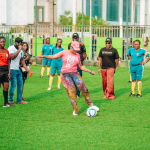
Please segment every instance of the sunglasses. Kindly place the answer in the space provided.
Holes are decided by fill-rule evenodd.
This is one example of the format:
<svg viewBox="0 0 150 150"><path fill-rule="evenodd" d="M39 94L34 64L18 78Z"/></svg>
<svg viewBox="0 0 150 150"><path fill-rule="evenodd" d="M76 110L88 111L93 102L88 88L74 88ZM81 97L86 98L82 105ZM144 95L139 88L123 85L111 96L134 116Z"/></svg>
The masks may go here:
<svg viewBox="0 0 150 150"><path fill-rule="evenodd" d="M106 44L112 44L110 42L106 42Z"/></svg>

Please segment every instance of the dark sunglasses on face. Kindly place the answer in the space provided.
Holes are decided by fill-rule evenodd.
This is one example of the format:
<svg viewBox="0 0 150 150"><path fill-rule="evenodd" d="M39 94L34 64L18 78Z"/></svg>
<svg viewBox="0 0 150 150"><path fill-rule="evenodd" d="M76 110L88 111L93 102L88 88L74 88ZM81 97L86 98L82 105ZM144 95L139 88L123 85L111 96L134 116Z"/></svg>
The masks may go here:
<svg viewBox="0 0 150 150"><path fill-rule="evenodd" d="M112 44L110 42L106 42L106 44Z"/></svg>

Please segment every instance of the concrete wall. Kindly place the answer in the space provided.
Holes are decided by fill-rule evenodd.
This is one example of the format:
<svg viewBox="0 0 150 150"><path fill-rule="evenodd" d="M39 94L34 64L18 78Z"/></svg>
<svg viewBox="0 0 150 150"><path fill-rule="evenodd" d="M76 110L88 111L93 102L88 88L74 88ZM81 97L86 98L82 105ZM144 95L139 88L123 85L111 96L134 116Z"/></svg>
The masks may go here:
<svg viewBox="0 0 150 150"><path fill-rule="evenodd" d="M6 3L7 11L7 23L5 24L10 25L22 25L33 24L34 22L34 14L33 16L34 10L34 5L33 1L35 0L30 0L30 2L27 1L29 0L7 0L7 5Z"/></svg>
<svg viewBox="0 0 150 150"><path fill-rule="evenodd" d="M0 26L2 24L6 24L6 0L0 0Z"/></svg>
<svg viewBox="0 0 150 150"><path fill-rule="evenodd" d="M59 22L59 17L60 15L64 15L64 11L71 11L71 15L74 15L72 14L73 12L73 6L74 8L73 4L73 0L57 0L57 19ZM76 12L82 12L82 0L76 0L76 4L77 8L76 6ZM86 3L83 5L86 6Z"/></svg>
<svg viewBox="0 0 150 150"><path fill-rule="evenodd" d="M34 0L29 0L31 1L27 0L0 0L0 26L1 24L12 25L22 25L33 24L34 22Z"/></svg>
<svg viewBox="0 0 150 150"><path fill-rule="evenodd" d="M45 0L37 0L37 6L43 6L44 8L44 22L50 22L50 16L51 18L50 9L50 5L49 1Z"/></svg>

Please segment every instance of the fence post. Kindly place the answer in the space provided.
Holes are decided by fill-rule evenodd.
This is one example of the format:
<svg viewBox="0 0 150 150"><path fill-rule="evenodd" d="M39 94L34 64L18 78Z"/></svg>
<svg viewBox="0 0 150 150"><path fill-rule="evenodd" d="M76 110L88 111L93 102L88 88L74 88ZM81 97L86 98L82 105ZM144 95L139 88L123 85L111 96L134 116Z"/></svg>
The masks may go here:
<svg viewBox="0 0 150 150"><path fill-rule="evenodd" d="M35 61L37 64L37 57L36 59L37 53L37 0L35 0Z"/></svg>
<svg viewBox="0 0 150 150"><path fill-rule="evenodd" d="M126 67L128 67L128 58L127 54L128 48L128 0L126 2Z"/></svg>

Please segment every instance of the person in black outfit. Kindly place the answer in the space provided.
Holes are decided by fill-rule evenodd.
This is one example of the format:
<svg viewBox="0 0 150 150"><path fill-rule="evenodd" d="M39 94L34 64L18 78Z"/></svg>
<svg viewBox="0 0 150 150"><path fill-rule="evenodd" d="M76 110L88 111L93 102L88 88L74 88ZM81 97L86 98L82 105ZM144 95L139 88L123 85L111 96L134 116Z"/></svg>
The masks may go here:
<svg viewBox="0 0 150 150"><path fill-rule="evenodd" d="M100 76L102 73L102 83L103 85L104 97L102 98L115 99L114 90L114 85L113 78L115 71L116 68L118 64L119 56L117 50L115 48L111 47L112 43L112 39L111 38L107 38L106 41L106 47L105 47L100 50L98 64L98 72Z"/></svg>

